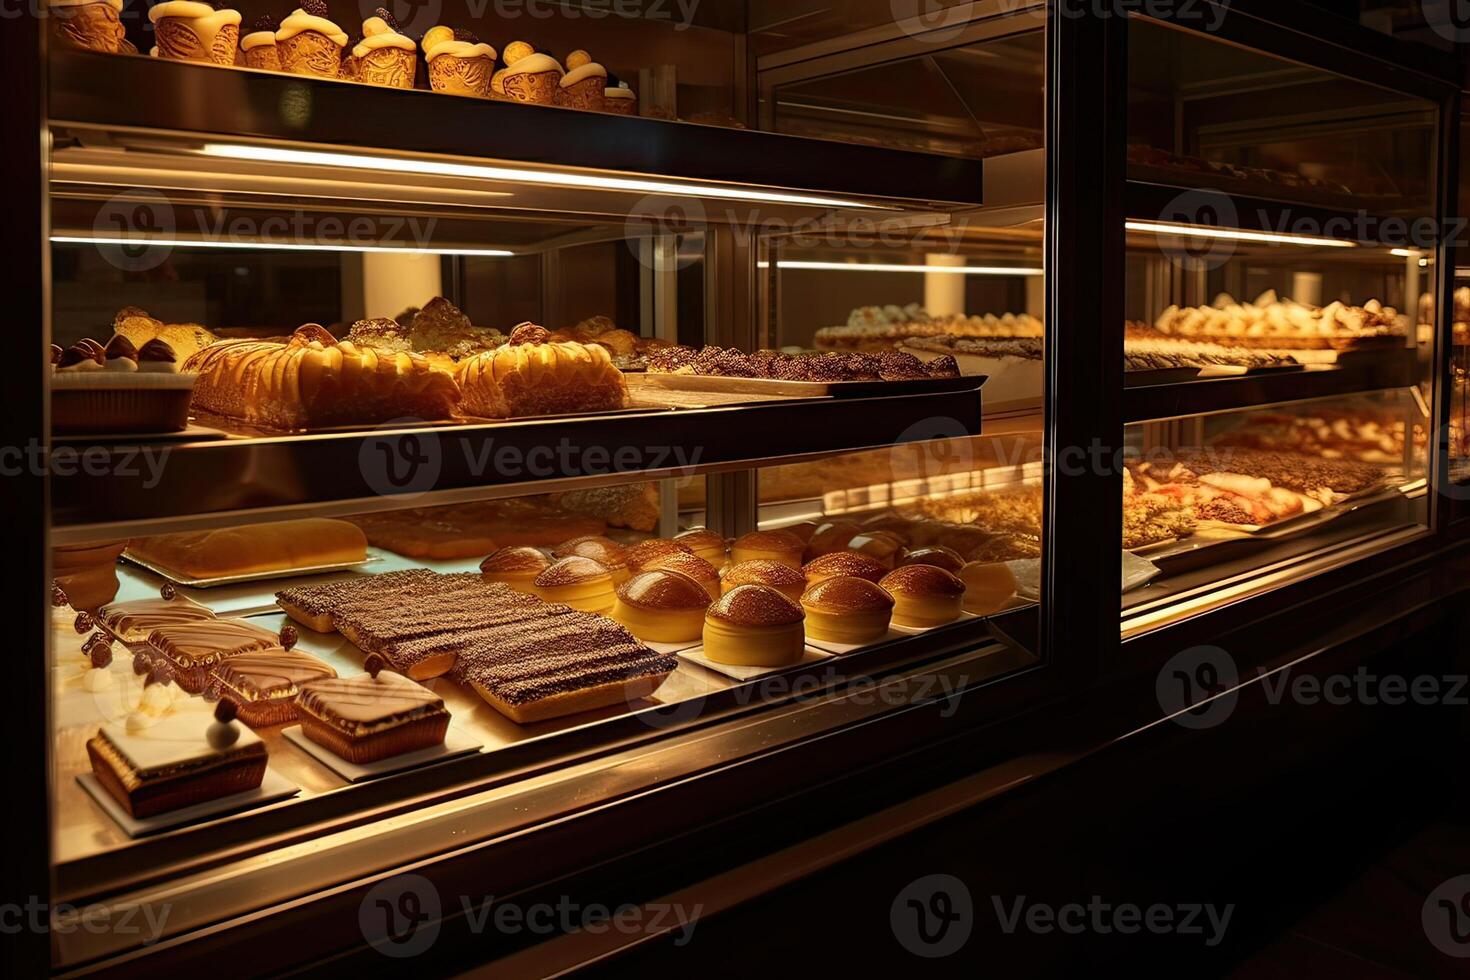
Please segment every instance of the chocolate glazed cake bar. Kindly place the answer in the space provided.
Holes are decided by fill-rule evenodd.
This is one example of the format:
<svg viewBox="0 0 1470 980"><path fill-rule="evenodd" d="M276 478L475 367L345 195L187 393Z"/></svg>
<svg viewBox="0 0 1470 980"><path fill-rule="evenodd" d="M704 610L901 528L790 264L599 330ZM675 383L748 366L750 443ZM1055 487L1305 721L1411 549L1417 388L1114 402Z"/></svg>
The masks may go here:
<svg viewBox="0 0 1470 980"><path fill-rule="evenodd" d="M334 678L338 675L330 665L310 655L277 647L252 653L240 654L222 662L213 669L211 686L223 698L239 704L239 719L254 729L290 723L297 719L296 699L301 686L310 682Z"/></svg>
<svg viewBox="0 0 1470 980"><path fill-rule="evenodd" d="M441 698L408 678L386 670L386 661L374 654L367 659L367 675L310 682L303 686L297 700L304 735L350 763L365 764L443 744L451 717Z"/></svg>
<svg viewBox="0 0 1470 980"><path fill-rule="evenodd" d="M146 645L135 653L151 667L165 666L181 688L191 694L202 694L208 686L211 670L219 663L239 654L267 649L281 644L278 635L242 620L230 619L213 619L160 627L150 634Z"/></svg>

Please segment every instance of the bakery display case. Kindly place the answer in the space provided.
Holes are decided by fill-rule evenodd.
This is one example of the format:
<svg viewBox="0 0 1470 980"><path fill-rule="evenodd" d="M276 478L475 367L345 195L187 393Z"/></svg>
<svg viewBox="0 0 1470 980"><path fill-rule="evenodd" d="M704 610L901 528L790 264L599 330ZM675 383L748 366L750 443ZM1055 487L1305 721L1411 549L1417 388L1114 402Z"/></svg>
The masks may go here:
<svg viewBox="0 0 1470 980"><path fill-rule="evenodd" d="M1437 101L1144 18L1050 20L1044 2L955 4L905 18L889 4L702 3L675 22L648 9L604 18L590 2L533 23L444 3L422 24L308 4L288 14L245 0L234 8L83 4L35 34L44 141L37 395L16 418L52 456L32 558L47 569L35 633L47 650L32 740L42 742L51 896L106 916L170 896L169 943L146 947L127 931L68 929L49 937L52 966L81 972L189 957L262 913L297 908L305 962L374 942L355 921L308 934L330 904L403 867L490 869L505 892L729 825L732 773L756 795L806 792L843 771L887 765L1073 695L1153 637L1434 535L1445 336L1445 243L1278 223L1363 208L1386 219L1437 215L1443 111ZM1094 94L1102 50L1126 36L1130 72ZM566 821L578 827L553 848L516 839ZM642 800L678 785L684 804L649 815ZM861 750L839 762L812 746L835 737ZM1211 207L1190 217L1168 202L1193 193ZM1088 111L1106 93L1125 113Z"/></svg>

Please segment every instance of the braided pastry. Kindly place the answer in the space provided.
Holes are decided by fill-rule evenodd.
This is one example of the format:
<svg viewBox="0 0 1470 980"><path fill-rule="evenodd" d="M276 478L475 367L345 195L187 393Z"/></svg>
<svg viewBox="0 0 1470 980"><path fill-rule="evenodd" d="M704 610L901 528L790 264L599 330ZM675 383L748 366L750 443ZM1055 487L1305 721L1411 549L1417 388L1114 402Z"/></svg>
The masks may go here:
<svg viewBox="0 0 1470 980"><path fill-rule="evenodd" d="M551 342L544 328L525 323L515 329L508 345L461 362L456 376L464 393L462 411L467 415L494 419L618 410L626 406L627 390L623 375L614 365L608 351L601 346L567 342Z"/></svg>

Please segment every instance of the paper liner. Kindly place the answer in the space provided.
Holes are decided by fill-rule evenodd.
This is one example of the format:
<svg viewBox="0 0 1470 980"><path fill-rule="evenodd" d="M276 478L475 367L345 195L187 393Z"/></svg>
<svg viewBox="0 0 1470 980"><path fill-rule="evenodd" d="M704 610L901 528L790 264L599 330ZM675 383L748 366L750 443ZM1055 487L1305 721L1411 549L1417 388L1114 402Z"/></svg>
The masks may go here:
<svg viewBox="0 0 1470 980"><path fill-rule="evenodd" d="M242 52L241 64L246 67L260 70L283 71L278 48L273 44L263 44Z"/></svg>
<svg viewBox="0 0 1470 980"><path fill-rule="evenodd" d="M637 100L624 98L608 98L604 95L602 111L623 116L638 116Z"/></svg>
<svg viewBox="0 0 1470 980"><path fill-rule="evenodd" d="M588 111L603 111L605 102L606 77L593 76L584 79L570 86L562 87L559 83L556 95L556 104L564 107Z"/></svg>
<svg viewBox="0 0 1470 980"><path fill-rule="evenodd" d="M278 40L276 45L282 69L290 73L330 78L341 77L343 55L341 47L332 39L320 33L307 30L289 38Z"/></svg>
<svg viewBox="0 0 1470 980"><path fill-rule="evenodd" d="M106 3L99 2L67 7L53 7L48 10L52 41L64 47L108 53L120 53L125 50L125 30L115 9Z"/></svg>
<svg viewBox="0 0 1470 980"><path fill-rule="evenodd" d="M228 25L221 27L214 37L211 45L207 46L193 28L190 18L163 17L154 25L159 58L210 63L228 66L234 64L238 47L239 35L238 25Z"/></svg>
<svg viewBox="0 0 1470 980"><path fill-rule="evenodd" d="M361 83L409 89L415 88L417 61L416 52L399 48L387 47L372 50L362 58L352 57L348 59L353 64L353 78Z"/></svg>
<svg viewBox="0 0 1470 980"><path fill-rule="evenodd" d="M480 98L491 98L491 83L494 67L494 60L481 56L462 58L451 55L441 55L428 62L430 87L436 92Z"/></svg>
<svg viewBox="0 0 1470 980"><path fill-rule="evenodd" d="M548 105L557 104L560 87L561 75L556 70L536 73L507 74L502 77L503 92L502 96L505 100L533 104Z"/></svg>
<svg viewBox="0 0 1470 980"><path fill-rule="evenodd" d="M53 387L51 396L53 433L71 433L117 434L174 432L186 429L192 390L188 387L89 388L88 387Z"/></svg>

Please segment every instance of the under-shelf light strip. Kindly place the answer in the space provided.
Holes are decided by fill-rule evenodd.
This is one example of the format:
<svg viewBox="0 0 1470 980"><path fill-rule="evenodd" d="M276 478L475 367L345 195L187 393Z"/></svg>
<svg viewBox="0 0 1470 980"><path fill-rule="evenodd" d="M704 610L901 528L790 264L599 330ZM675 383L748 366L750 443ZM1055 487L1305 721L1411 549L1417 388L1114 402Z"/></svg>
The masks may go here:
<svg viewBox="0 0 1470 980"><path fill-rule="evenodd" d="M515 256L514 252L499 249L375 246L340 244L255 241L170 239L137 236L131 237L71 236L56 235L49 239L54 244L76 244L182 248L209 248L237 250L296 251L318 251L358 253L382 253L412 255L505 257Z"/></svg>
<svg viewBox="0 0 1470 980"><path fill-rule="evenodd" d="M1194 225L1138 221L1130 221L1125 224L1128 230L1166 236L1251 242L1319 247L1356 248L1357 242L1341 239L1270 232L1263 232Z"/></svg>
<svg viewBox="0 0 1470 980"><path fill-rule="evenodd" d="M213 156L253 161L342 167L398 173L478 178L495 181L585 189L607 190L756 202L867 210L900 210L894 207L846 199L698 184L688 184L596 174L565 173L448 162L299 150L267 146L231 144L205 144L200 152Z"/></svg>
<svg viewBox="0 0 1470 980"><path fill-rule="evenodd" d="M777 263L778 268L784 270L809 270L878 273L902 273L983 276L1011 276L1032 277L1044 275L1044 269L1025 267L944 266L938 265L853 263L807 261L783 261ZM770 262L760 262L760 267L767 270L770 266Z"/></svg>

